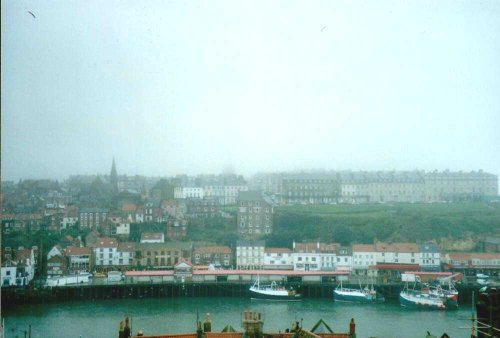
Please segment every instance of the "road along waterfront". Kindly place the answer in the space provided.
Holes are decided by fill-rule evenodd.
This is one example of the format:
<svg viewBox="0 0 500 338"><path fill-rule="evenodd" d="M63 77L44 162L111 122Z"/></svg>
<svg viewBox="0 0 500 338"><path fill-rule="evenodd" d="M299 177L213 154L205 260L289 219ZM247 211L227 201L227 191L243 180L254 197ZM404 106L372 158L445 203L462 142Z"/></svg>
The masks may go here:
<svg viewBox="0 0 500 338"><path fill-rule="evenodd" d="M463 306L457 311L437 311L409 310L392 301L380 304L335 303L332 299L305 299L300 302L282 302L251 300L246 297L205 297L165 298L119 299L24 305L13 307L2 307L2 315L5 320L5 337L23 337L23 332L31 325L32 337L37 338L79 337L86 338L116 337L119 323L126 316L132 317L132 329L134 333L141 329L146 335L152 334L194 332L197 312L201 321L207 312L211 314L213 331L220 331L228 324L241 331L241 315L244 310L252 310L261 311L265 317L264 332L282 332L296 321L302 322L304 329L310 329L321 317L335 332L346 332L351 318L355 318L358 337L419 338L425 337L427 331L439 337L445 332L451 337L469 337L470 330L459 328L469 326L469 322L465 318L470 317L471 311L470 306Z"/></svg>

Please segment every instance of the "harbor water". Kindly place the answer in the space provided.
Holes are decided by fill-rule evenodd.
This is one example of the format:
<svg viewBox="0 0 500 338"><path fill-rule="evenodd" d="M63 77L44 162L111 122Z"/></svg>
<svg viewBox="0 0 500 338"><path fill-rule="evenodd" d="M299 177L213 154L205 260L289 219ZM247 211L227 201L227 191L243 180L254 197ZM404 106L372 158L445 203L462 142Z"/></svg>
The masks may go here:
<svg viewBox="0 0 500 338"><path fill-rule="evenodd" d="M5 321L5 338L24 337L24 332L31 325L31 337L42 338L92 338L117 337L119 322L126 316L132 317L132 329L134 333L141 329L147 335L166 333L194 332L197 314L202 321L206 313L210 313L212 320L212 329L219 332L228 324L241 331L241 318L243 310L255 310L264 313L264 332L284 332L296 320L309 330L319 319L323 319L335 332L347 332L351 318L355 318L357 337L424 338L428 332L439 337L445 332L451 337L470 337L470 329L463 329L459 327L470 327L471 307L463 305L458 311L435 311L413 310L403 308L396 302L373 304L337 303L328 299L307 299L297 302L287 302L256 300L245 298L216 297L194 298L155 298L88 301L26 305L22 305L11 308L2 307L2 316Z"/></svg>

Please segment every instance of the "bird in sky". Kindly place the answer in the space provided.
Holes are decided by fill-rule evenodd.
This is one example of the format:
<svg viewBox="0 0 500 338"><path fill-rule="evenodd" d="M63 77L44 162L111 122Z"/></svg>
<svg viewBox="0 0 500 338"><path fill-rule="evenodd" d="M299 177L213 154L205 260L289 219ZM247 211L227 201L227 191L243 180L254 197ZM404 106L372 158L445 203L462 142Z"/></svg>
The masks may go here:
<svg viewBox="0 0 500 338"><path fill-rule="evenodd" d="M33 18L36 18L36 16L30 11L27 12L33 16Z"/></svg>
<svg viewBox="0 0 500 338"><path fill-rule="evenodd" d="M326 27L327 26L323 26L321 29L321 32L323 32Z"/></svg>

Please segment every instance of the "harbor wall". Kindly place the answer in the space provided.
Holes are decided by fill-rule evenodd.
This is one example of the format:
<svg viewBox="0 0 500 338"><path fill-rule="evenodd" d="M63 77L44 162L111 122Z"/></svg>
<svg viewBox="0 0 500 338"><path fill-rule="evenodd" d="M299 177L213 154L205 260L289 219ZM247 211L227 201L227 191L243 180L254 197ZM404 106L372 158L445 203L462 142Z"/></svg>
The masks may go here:
<svg viewBox="0 0 500 338"><path fill-rule="evenodd" d="M250 297L249 288L251 283L216 282L218 283L166 283L156 284L152 283L134 284L99 285L87 285L34 288L18 288L14 287L2 288L1 298L2 306L10 307L24 304L58 302L63 302L77 300L93 300L137 298L168 298L191 297ZM299 289L304 298L333 298L333 291L337 284L331 283L310 283L293 285L294 289ZM389 300L396 300L404 285L398 284L375 285L376 290L381 293ZM460 302L470 304L472 297L472 292L478 289L471 286L460 286L458 289ZM356 288L360 286L345 284L343 286Z"/></svg>

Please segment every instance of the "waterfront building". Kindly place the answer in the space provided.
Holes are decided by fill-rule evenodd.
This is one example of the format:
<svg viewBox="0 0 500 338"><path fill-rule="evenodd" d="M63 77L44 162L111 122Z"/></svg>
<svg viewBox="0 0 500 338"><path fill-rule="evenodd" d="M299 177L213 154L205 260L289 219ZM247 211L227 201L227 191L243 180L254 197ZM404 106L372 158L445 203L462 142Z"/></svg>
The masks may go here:
<svg viewBox="0 0 500 338"><path fill-rule="evenodd" d="M15 260L17 264L17 278L16 285L27 285L33 280L35 273L36 266L35 263L35 251L33 248L29 249L25 249L19 248L16 252L15 256Z"/></svg>
<svg viewBox="0 0 500 338"><path fill-rule="evenodd" d="M356 275L365 275L374 276L374 271L369 269L370 266L374 266L376 264L377 254L374 244L352 244L353 266L353 273Z"/></svg>
<svg viewBox="0 0 500 338"><path fill-rule="evenodd" d="M419 245L412 243L389 243L377 242L375 245L375 262L394 264L420 264L420 258Z"/></svg>
<svg viewBox="0 0 500 338"><path fill-rule="evenodd" d="M134 243L119 243L115 238L99 238L95 244L94 248L95 268L105 270L109 270L118 268L122 268L133 265L135 253L135 248Z"/></svg>
<svg viewBox="0 0 500 338"><path fill-rule="evenodd" d="M47 254L47 260L55 256L62 256L64 255L64 251L61 247L60 245L55 245L55 246L51 248Z"/></svg>
<svg viewBox="0 0 500 338"><path fill-rule="evenodd" d="M265 248L264 265L263 269L270 270L294 270L293 253L291 249L285 248Z"/></svg>
<svg viewBox="0 0 500 338"><path fill-rule="evenodd" d="M92 254L92 249L89 247L80 247L70 246L66 248L66 256L68 259L68 268L70 273L87 272L92 271L93 269L91 256Z"/></svg>
<svg viewBox="0 0 500 338"><path fill-rule="evenodd" d="M2 260L1 270L1 286L4 287L15 286L16 284L17 272L17 263L14 261L10 259L6 260Z"/></svg>
<svg viewBox="0 0 500 338"><path fill-rule="evenodd" d="M85 228L94 229L99 229L100 226L106 222L108 211L107 209L93 208L83 208L79 210L79 225L80 229L87 229Z"/></svg>
<svg viewBox="0 0 500 338"><path fill-rule="evenodd" d="M47 260L47 275L50 276L61 276L65 274L67 270L67 260L65 256L61 255L54 255Z"/></svg>
<svg viewBox="0 0 500 338"><path fill-rule="evenodd" d="M474 252L472 253L446 253L443 258L443 260L445 270L464 273L466 275L474 275L477 273L485 273L489 275L498 275L500 270L500 253L478 253Z"/></svg>
<svg viewBox="0 0 500 338"><path fill-rule="evenodd" d="M422 271L441 271L441 254L438 246L434 243L424 243L420 245L420 255L419 262Z"/></svg>
<svg viewBox="0 0 500 338"><path fill-rule="evenodd" d="M274 210L272 202L269 198L260 191L241 191L238 196L237 224L239 236L250 239L258 238L264 235L272 233L273 227L273 218Z"/></svg>
<svg viewBox="0 0 500 338"><path fill-rule="evenodd" d="M136 263L138 267L159 268L173 268L173 266L183 260L186 261L191 261L191 257L193 245L189 242L167 242L165 243L143 243L137 244L136 251Z"/></svg>
<svg viewBox="0 0 500 338"><path fill-rule="evenodd" d="M199 246L194 249L193 255L194 259L193 263L197 265L212 265L218 267L229 268L233 266L233 256L231 248L226 246Z"/></svg>
<svg viewBox="0 0 500 338"><path fill-rule="evenodd" d="M336 264L336 252L340 245L336 243L323 243L317 242L297 243L294 240L293 245L293 260L294 270L301 271L335 270Z"/></svg>
<svg viewBox="0 0 500 338"><path fill-rule="evenodd" d="M346 271L350 272L352 269L352 264L353 266L352 259L353 261L352 248L350 247L345 247L341 246L343 247L338 247L336 251L336 270Z"/></svg>
<svg viewBox="0 0 500 338"><path fill-rule="evenodd" d="M265 246L265 241L259 240L238 240L236 246L236 261L237 269L263 269L264 264Z"/></svg>

